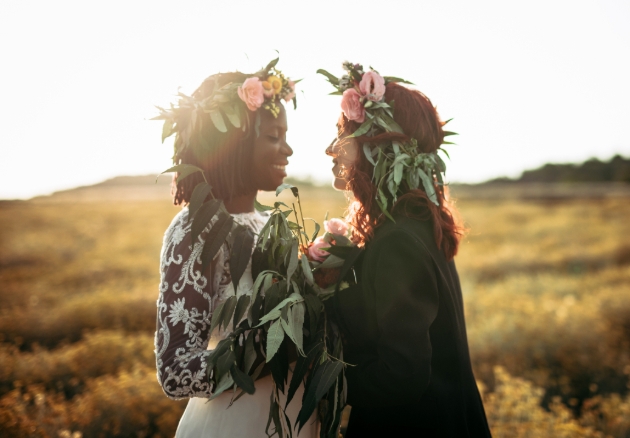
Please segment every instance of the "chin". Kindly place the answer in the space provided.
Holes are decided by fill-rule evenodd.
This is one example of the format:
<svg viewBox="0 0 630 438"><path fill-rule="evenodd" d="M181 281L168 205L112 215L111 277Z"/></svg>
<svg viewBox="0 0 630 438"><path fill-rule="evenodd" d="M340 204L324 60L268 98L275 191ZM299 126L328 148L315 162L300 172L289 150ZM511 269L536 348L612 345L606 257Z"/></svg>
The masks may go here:
<svg viewBox="0 0 630 438"><path fill-rule="evenodd" d="M334 178L332 182L332 186L335 190L340 191L346 191L347 189L347 181L344 180L339 178Z"/></svg>

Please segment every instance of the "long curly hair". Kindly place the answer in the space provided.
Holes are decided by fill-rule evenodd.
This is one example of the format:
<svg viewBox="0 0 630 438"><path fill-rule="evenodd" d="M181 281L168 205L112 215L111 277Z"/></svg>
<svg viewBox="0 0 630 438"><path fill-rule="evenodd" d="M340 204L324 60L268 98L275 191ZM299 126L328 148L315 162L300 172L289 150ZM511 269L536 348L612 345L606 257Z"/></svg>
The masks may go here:
<svg viewBox="0 0 630 438"><path fill-rule="evenodd" d="M252 161L252 154L255 138L252 126L254 126L253 113L247 110L247 115L250 119L247 130L235 129L230 129L225 133L219 132L211 121L208 114L204 114L198 136L191 139L191 147L186 148L174 158L174 164L190 164L202 168L216 198L227 200L256 191L251 177ZM248 76L239 72L216 74L208 77L191 95L199 101L212 94L215 88L219 88L233 82L243 82ZM189 203L195 186L204 180L201 174L197 173L183 179L178 184L176 181L178 174L174 174L171 191L174 205L184 205ZM178 136L174 142L182 141Z"/></svg>
<svg viewBox="0 0 630 438"><path fill-rule="evenodd" d="M443 125L435 108L427 97L421 92L404 87L396 83L390 83L386 85L385 100L394 106L394 119L403 129L404 134L394 133L384 133L374 137L356 136L359 146L358 159L347 172L347 190L352 192L355 200L350 204L346 219L353 227L353 239L356 244L363 245L371 240L376 229L387 220L375 200L377 189L372 179L373 166L363 154L362 147L365 142L376 143L396 140L407 141L412 138L416 139L420 151L426 153L436 151L442 143L444 138ZM432 222L436 244L450 261L457 254L459 243L466 230L462 224L459 213L448 195L448 188L439 186L436 180L435 185L439 205L435 205L428 197L423 189L411 189L403 183L400 187L403 193L392 206L393 199L389 193L389 213ZM347 119L342 113L338 122L340 134L350 134L360 127L358 123Z"/></svg>

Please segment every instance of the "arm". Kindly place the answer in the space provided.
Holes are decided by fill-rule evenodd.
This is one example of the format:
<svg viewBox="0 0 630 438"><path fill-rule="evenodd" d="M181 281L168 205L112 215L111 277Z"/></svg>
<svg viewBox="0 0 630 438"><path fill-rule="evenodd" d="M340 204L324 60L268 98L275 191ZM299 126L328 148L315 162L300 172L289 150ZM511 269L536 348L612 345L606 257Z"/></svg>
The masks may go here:
<svg viewBox="0 0 630 438"><path fill-rule="evenodd" d="M158 380L167 396L174 399L211 396L213 387L208 381L208 374L205 360L210 352L207 348L210 335L209 331L212 311L216 307L214 285L212 272L216 269L216 259L206 277L200 273L201 266L196 256L202 246L197 242L191 258L190 239L190 227L181 222L174 225L175 232L167 232L162 253L160 294L157 305L157 327L155 340L157 373Z"/></svg>
<svg viewBox="0 0 630 438"><path fill-rule="evenodd" d="M429 329L437 314L438 304L437 282L432 258L420 241L413 235L397 228L380 240L363 266L368 269L367 276L374 289L365 288L364 293L373 293L377 326L376 355L362 355L357 366L347 368L349 405L369 407L392 406L414 402L421 397L430 380L432 351Z"/></svg>

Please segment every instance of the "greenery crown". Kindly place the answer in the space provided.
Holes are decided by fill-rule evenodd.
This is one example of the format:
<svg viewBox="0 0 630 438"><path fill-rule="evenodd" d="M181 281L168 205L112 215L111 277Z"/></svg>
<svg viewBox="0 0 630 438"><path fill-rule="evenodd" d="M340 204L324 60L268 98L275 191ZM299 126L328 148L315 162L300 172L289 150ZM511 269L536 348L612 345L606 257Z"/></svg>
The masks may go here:
<svg viewBox="0 0 630 438"><path fill-rule="evenodd" d="M260 120L259 109L267 110L276 118L281 110L277 104L278 100L292 101L296 109L295 84L300 80L292 81L275 67L280 58L276 58L267 64L267 66L256 73L244 76L243 82L231 82L219 87L215 85L209 95L205 96L187 95L178 91L179 100L177 104L171 104L169 110L158 106L160 114L150 120L164 120L162 132L162 142L173 134L177 135L173 160L175 165L182 152L191 146L192 140L201 138L204 121L209 118L218 132L225 133L230 129L241 129L245 132L249 127L251 122L247 112L255 113L254 130L258 136ZM206 81L218 81L217 77L210 76Z"/></svg>
<svg viewBox="0 0 630 438"><path fill-rule="evenodd" d="M426 153L420 152L415 138L405 141L363 142L363 152L370 163L374 166L373 181L377 188L376 201L382 211L388 218L393 219L388 210L391 201L393 206L401 192L401 184L406 183L408 189L423 188L429 198L434 204L439 205L436 189L444 185L443 176L447 167L437 152L441 150L448 158L448 154L441 146L437 151ZM391 82L413 84L401 78L390 76L382 76L371 67L367 73L361 64L354 64L347 61L342 64L346 73L339 78L320 68L317 73L324 75L336 89L331 95L342 95L341 108L347 118L360 124L359 128L348 137L374 137L383 133L399 133L404 135L403 130L393 118L394 102L386 103L385 98L386 85ZM453 132L444 131L444 137L457 134ZM444 140L442 144L454 144Z"/></svg>

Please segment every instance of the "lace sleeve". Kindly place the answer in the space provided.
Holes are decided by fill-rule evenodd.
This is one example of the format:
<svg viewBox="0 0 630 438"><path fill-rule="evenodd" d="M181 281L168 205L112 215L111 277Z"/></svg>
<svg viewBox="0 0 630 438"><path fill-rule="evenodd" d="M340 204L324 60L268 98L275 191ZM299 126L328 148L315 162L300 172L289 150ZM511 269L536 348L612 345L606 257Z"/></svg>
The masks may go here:
<svg viewBox="0 0 630 438"><path fill-rule="evenodd" d="M205 359L216 342L230 331L225 330L210 342L210 333L211 317L215 308L228 297L235 294L229 275L228 247L224 244L206 272L202 274L200 257L205 237L211 225L202 232L195 244L191 245L191 225L188 221L188 209L184 208L175 218L165 233L161 256L161 277L159 298L157 302L157 327L155 337L155 346L157 377L165 393L169 398L178 399L196 397L210 397L214 388L209 378ZM237 222L249 227L257 234L265 221L258 213L257 214L233 215ZM239 283L237 294L251 293L251 263Z"/></svg>
<svg viewBox="0 0 630 438"><path fill-rule="evenodd" d="M213 284L207 280L213 278L212 272L216 270L217 258L213 261L208 272L202 274L200 256L207 228L192 247L190 239L191 223L187 222L187 209L183 209L175 218L165 234L161 256L161 277L159 298L157 304L157 328L155 338L155 349L158 380L168 398L178 399L194 397L209 397L212 393L212 385L208 380L205 358L210 353L207 349L212 311L216 307Z"/></svg>

